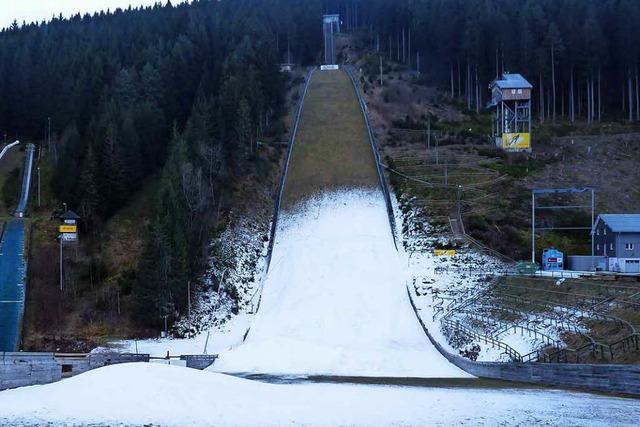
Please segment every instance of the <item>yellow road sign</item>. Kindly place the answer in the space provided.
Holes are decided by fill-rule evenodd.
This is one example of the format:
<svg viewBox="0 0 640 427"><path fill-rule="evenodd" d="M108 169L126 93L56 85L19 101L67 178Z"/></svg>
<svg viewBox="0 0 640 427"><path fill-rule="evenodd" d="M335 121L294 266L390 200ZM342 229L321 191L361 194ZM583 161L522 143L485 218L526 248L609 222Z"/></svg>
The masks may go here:
<svg viewBox="0 0 640 427"><path fill-rule="evenodd" d="M77 226L75 225L61 225L59 228L59 232L62 233L77 233Z"/></svg>

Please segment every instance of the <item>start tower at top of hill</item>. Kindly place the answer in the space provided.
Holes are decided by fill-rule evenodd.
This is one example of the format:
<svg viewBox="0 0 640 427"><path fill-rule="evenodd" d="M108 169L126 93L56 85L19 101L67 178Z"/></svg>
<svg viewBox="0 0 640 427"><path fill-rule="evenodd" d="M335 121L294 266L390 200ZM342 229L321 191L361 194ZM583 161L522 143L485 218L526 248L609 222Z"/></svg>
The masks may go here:
<svg viewBox="0 0 640 427"><path fill-rule="evenodd" d="M324 47L324 65L335 65L337 62L335 35L340 32L340 16L337 14L323 15L323 25Z"/></svg>

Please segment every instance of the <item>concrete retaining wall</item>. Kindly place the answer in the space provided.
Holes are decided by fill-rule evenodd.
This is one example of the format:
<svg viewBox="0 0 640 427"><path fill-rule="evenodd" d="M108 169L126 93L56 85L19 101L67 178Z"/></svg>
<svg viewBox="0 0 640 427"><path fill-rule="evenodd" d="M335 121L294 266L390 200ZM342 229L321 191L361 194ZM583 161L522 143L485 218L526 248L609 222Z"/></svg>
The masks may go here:
<svg viewBox="0 0 640 427"><path fill-rule="evenodd" d="M379 150L376 137L371 125L368 114L368 109L355 73L351 66L344 66L345 69L353 85L363 116L367 130L369 141L376 165L377 174L382 192L386 203L388 219L395 247L398 248L398 243L396 233L396 229L395 218L389 189L382 169Z"/></svg>
<svg viewBox="0 0 640 427"><path fill-rule="evenodd" d="M451 353L447 350L432 336L419 315L409 288L407 289L413 309L424 331L431 342L444 357L452 363L467 372L479 377L545 385L594 391L626 394L640 396L640 365L583 364L541 363L476 362Z"/></svg>
<svg viewBox="0 0 640 427"><path fill-rule="evenodd" d="M216 355L185 355L180 357L181 359L186 361L186 367L196 369L202 370L207 368L212 365L218 356Z"/></svg>
<svg viewBox="0 0 640 427"><path fill-rule="evenodd" d="M567 257L566 267L568 270L579 271L592 271L592 265L600 266L604 266L605 262L605 257L601 256L597 256L593 257L589 256L581 256L571 255Z"/></svg>
<svg viewBox="0 0 640 427"><path fill-rule="evenodd" d="M38 384L45 384L57 381L61 379L61 367L59 363L55 358L53 353L0 353L0 390Z"/></svg>
<svg viewBox="0 0 640 427"><path fill-rule="evenodd" d="M301 96L298 101L294 115L293 126L289 138L285 160L276 196L275 197L274 209L266 257L266 269L265 276L269 269L274 245L277 226L284 188L287 179L289 166L293 148L296 138L304 103L311 79L316 69L315 67L308 72Z"/></svg>
<svg viewBox="0 0 640 427"><path fill-rule="evenodd" d="M115 364L137 362L149 362L149 354L109 353L99 353L86 355L20 352L2 352L0 356L0 390L24 386L50 383L94 369Z"/></svg>

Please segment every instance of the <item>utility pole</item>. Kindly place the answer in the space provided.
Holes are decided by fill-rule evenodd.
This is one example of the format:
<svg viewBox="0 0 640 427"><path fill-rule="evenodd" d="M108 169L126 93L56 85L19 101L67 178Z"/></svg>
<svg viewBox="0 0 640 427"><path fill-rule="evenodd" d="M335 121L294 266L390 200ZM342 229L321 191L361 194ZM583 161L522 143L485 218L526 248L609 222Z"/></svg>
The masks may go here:
<svg viewBox="0 0 640 427"><path fill-rule="evenodd" d="M462 185L458 185L457 190L457 211L458 219L461 223L461 197Z"/></svg>
<svg viewBox="0 0 640 427"><path fill-rule="evenodd" d="M291 64L291 59L290 42L290 36L288 32L287 35L287 64Z"/></svg>
<svg viewBox="0 0 640 427"><path fill-rule="evenodd" d="M38 206L40 209L41 205L41 178L40 169L39 165L37 169L38 175Z"/></svg>
<svg viewBox="0 0 640 427"><path fill-rule="evenodd" d="M164 331L165 339L168 335L168 314L166 314L163 316L164 320Z"/></svg>
<svg viewBox="0 0 640 427"><path fill-rule="evenodd" d="M591 250L592 268L594 271L596 270L594 250L594 237L595 207L595 190L591 187ZM606 243L605 246L606 249Z"/></svg>
<svg viewBox="0 0 640 427"><path fill-rule="evenodd" d="M60 273L59 282L60 291L63 291L63 239L62 235L58 235L59 243L59 269Z"/></svg>
<svg viewBox="0 0 640 427"><path fill-rule="evenodd" d="M189 321L191 324L191 283L192 282L188 281L188 313Z"/></svg>
<svg viewBox="0 0 640 427"><path fill-rule="evenodd" d="M51 119L52 118L48 117L48 121L47 136L47 142L49 149L49 153L51 153Z"/></svg>
<svg viewBox="0 0 640 427"><path fill-rule="evenodd" d="M416 70L419 77L420 74L420 54L419 50L416 54Z"/></svg>
<svg viewBox="0 0 640 427"><path fill-rule="evenodd" d="M380 66L380 87L384 86L383 85L383 63L381 54L379 58Z"/></svg>
<svg viewBox="0 0 640 427"><path fill-rule="evenodd" d="M191 314L191 284L190 279L187 283L187 287L188 301L187 300L188 306L188 312L189 330L188 337L191 338L192 319Z"/></svg>
<svg viewBox="0 0 640 427"><path fill-rule="evenodd" d="M408 49L407 56L409 64L409 68L411 68L411 30L409 27L408 32Z"/></svg>
<svg viewBox="0 0 640 427"><path fill-rule="evenodd" d="M427 140L428 150L430 150L431 140L431 116L429 115L428 121Z"/></svg>
<svg viewBox="0 0 640 427"><path fill-rule="evenodd" d="M536 192L532 191L532 245L531 262L535 264L535 193Z"/></svg>

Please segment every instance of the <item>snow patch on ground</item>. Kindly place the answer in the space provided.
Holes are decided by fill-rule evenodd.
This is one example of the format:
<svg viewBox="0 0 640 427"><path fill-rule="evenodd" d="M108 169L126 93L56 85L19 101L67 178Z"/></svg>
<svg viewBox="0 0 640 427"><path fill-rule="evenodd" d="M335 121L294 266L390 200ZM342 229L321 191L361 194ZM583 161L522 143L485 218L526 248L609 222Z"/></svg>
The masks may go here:
<svg viewBox="0 0 640 427"><path fill-rule="evenodd" d="M242 343L243 337L249 327L251 316L241 312L222 325L212 328L207 332L197 334L190 338L165 338L138 340L124 340L111 343L118 351L125 352L147 354L159 357L164 356L168 353L173 356L182 355L216 354L227 350ZM184 361L170 360L152 360L157 363L184 365ZM93 351L113 351L113 348L101 348Z"/></svg>
<svg viewBox="0 0 640 427"><path fill-rule="evenodd" d="M294 212L283 213L279 224L270 270L264 285L261 305L244 344L223 354L211 369L222 372L246 373L440 377L464 377L468 375L444 359L430 343L422 330L411 308L405 286L406 270L394 246L388 223L384 199L380 191L346 190L321 195L305 203Z"/></svg>
<svg viewBox="0 0 640 427"><path fill-rule="evenodd" d="M109 348L97 348L95 352L116 350L125 352L146 353L156 356L190 354L215 354L240 344L251 323L252 315L266 267L265 258L268 242L270 224L256 217L246 216L234 216L229 226L211 245L210 267L203 277L200 292L194 287L194 300L191 317L185 316L175 323L174 331L179 337L173 337L139 340L123 340L110 343Z"/></svg>
<svg viewBox="0 0 640 427"><path fill-rule="evenodd" d="M633 426L640 415L640 401L636 400L549 390L404 387L306 383L285 385L267 384L204 371L172 366L133 363L102 368L50 385L28 387L0 392L0 425L23 426L55 425L60 426L140 426L144 425L167 426L275 426L290 425L323 426L343 425L354 426L498 425L521 426L539 425L560 426L570 425L591 426L614 425Z"/></svg>
<svg viewBox="0 0 640 427"><path fill-rule="evenodd" d="M490 284L488 273L500 273L509 269L505 263L494 257L481 252L465 242L455 240L449 234L449 230L436 228L424 220L425 216L414 204L410 196L392 197L397 227L396 234L401 239L402 245L401 255L408 271L408 279L407 283L421 318L434 338L450 352L457 354L461 351L474 349L478 351L477 360L486 361L509 361L509 357L502 351L482 341L455 342L452 346L450 337L446 336L441 329L440 319L456 306L482 294ZM545 346L543 341L523 335L518 331L507 329L496 337L523 355ZM433 250L441 248L455 248L456 252L454 256L436 256ZM452 319L460 322L462 326L474 329L468 318L463 315L452 315ZM547 329L547 335L557 336L557 330Z"/></svg>

